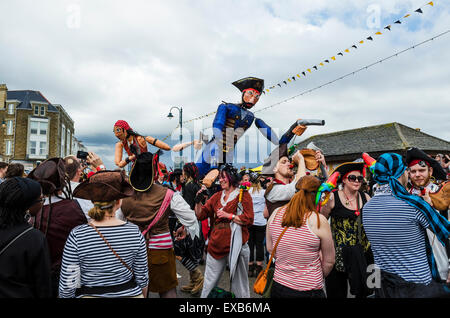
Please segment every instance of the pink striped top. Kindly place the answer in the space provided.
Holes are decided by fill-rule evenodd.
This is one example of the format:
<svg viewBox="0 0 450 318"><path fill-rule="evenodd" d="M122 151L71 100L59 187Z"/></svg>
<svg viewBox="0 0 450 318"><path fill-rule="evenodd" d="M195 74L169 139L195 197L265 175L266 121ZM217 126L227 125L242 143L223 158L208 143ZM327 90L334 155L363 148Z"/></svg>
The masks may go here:
<svg viewBox="0 0 450 318"><path fill-rule="evenodd" d="M324 280L320 257L320 240L318 236L311 231L308 225L306 224L299 228L289 227L281 239L276 251L274 258L276 258L275 267L274 281L289 288L300 291L323 289L324 285ZM281 223L283 217L287 207L282 207L277 211L275 216L269 227L273 244L274 247L283 229Z"/></svg>
<svg viewBox="0 0 450 318"><path fill-rule="evenodd" d="M149 240L148 248L151 249L169 249L173 247L172 238L169 232L157 235L152 235Z"/></svg>

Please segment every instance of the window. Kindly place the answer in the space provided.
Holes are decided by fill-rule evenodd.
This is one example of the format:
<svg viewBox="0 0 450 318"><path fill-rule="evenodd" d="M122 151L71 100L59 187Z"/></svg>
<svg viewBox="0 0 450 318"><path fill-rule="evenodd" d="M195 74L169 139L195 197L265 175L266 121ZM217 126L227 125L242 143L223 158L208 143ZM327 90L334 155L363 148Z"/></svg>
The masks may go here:
<svg viewBox="0 0 450 318"><path fill-rule="evenodd" d="M8 135L12 135L13 133L13 121L11 120L7 120L6 134Z"/></svg>
<svg viewBox="0 0 450 318"><path fill-rule="evenodd" d="M47 135L47 133L48 123L46 122L40 122L39 129L39 134L42 135Z"/></svg>
<svg viewBox="0 0 450 318"><path fill-rule="evenodd" d="M45 142L40 142L40 147L39 154L42 156L46 156L47 154L47 143Z"/></svg>
<svg viewBox="0 0 450 318"><path fill-rule="evenodd" d="M38 134L39 122L35 121L31 121L30 124L30 134L35 135L37 135Z"/></svg>
<svg viewBox="0 0 450 318"><path fill-rule="evenodd" d="M36 105L34 107L34 114L35 116L39 116L39 107L40 106Z"/></svg>
<svg viewBox="0 0 450 318"><path fill-rule="evenodd" d="M37 142L35 141L31 141L30 144L30 154L32 155L36 155L36 146Z"/></svg>
<svg viewBox="0 0 450 318"><path fill-rule="evenodd" d="M8 104L8 114L14 114L14 104Z"/></svg>
<svg viewBox="0 0 450 318"><path fill-rule="evenodd" d="M68 128L67 130L66 147L66 154L69 154L71 149L70 150L71 146L71 132Z"/></svg>
<svg viewBox="0 0 450 318"><path fill-rule="evenodd" d="M30 158L37 159L45 159L48 154L48 138L49 120L45 118L30 117L29 122L29 139L27 143L27 153Z"/></svg>
<svg viewBox="0 0 450 318"><path fill-rule="evenodd" d="M10 156L12 153L12 140L6 140L5 155Z"/></svg>
<svg viewBox="0 0 450 318"><path fill-rule="evenodd" d="M40 106L40 114L41 116L45 116L45 106Z"/></svg>
<svg viewBox="0 0 450 318"><path fill-rule="evenodd" d="M65 154L66 146L65 140L66 134L66 129L64 124L62 125L61 134L61 144L60 157L64 157L67 155Z"/></svg>

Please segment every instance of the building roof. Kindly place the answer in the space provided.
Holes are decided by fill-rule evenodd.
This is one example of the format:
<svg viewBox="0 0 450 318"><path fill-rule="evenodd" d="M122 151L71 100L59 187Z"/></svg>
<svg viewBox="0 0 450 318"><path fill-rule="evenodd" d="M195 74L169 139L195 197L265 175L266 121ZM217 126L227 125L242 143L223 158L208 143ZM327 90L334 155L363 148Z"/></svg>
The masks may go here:
<svg viewBox="0 0 450 318"><path fill-rule="evenodd" d="M39 91L25 90L19 90L13 91L7 90L7 100L16 100L20 101L16 108L17 109L27 109L32 110L31 102L42 102L48 104L48 112L59 112Z"/></svg>
<svg viewBox="0 0 450 318"><path fill-rule="evenodd" d="M386 124L366 127L313 136L299 143L299 148L306 148L311 141L318 147L322 149L328 160L338 159L347 160L354 160L361 157L362 152L366 152L372 155L379 155L386 152L395 152L404 155L409 148L416 147L431 154L439 152L450 152L450 142L427 134L399 123L394 122Z"/></svg>

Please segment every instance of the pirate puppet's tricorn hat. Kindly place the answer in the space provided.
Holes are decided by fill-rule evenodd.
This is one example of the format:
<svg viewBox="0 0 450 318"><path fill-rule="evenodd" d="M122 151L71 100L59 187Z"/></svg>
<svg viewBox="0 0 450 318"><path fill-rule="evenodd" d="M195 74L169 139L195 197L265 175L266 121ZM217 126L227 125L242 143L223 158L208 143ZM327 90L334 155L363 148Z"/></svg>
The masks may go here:
<svg viewBox="0 0 450 318"><path fill-rule="evenodd" d="M242 92L246 89L252 88L262 93L264 89L264 80L262 79L257 78L253 77L248 77L241 79L234 82L231 84L236 87Z"/></svg>

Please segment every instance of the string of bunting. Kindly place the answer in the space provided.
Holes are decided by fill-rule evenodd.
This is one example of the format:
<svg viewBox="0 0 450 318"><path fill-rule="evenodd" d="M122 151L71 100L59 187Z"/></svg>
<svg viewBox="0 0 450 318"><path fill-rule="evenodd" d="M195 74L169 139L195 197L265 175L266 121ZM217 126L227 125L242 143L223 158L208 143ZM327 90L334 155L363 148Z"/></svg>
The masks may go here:
<svg viewBox="0 0 450 318"><path fill-rule="evenodd" d="M279 105L286 102L317 90L324 87L332 84L338 81L358 73L385 61L393 58L408 51L440 37L450 33L450 29L437 35L424 41L409 47L403 50L370 64L348 73L342 76L328 82L320 85L296 95L276 103L260 109L254 111L253 113L261 112ZM183 124L186 123L215 114L217 112L214 112L183 122ZM171 136L175 130L179 128L179 123L176 128L168 135L162 140L164 140ZM208 128L202 129L204 130Z"/></svg>
<svg viewBox="0 0 450 318"><path fill-rule="evenodd" d="M356 74L367 69L385 61L393 58L399 55L415 48L440 37L449 33L450 33L450 29L437 35L424 41L414 45L396 53L363 67L349 73L326 83L322 84L311 89L305 91L299 94L284 100L268 106L261 109L255 110L254 113L257 113L271 108L286 102L314 91L329 85L345 78Z"/></svg>
<svg viewBox="0 0 450 318"><path fill-rule="evenodd" d="M209 117L216 114L217 111L214 111L207 114L202 115L183 122L183 125L192 122ZM358 71L348 74L338 79L312 89L294 97L293 98L300 96L332 83L347 76L352 75ZM408 13L401 18L391 24L387 25L384 29L391 30L393 24L401 24L403 20L408 18L412 15ZM340 52L339 53L329 59L325 60L317 65L321 66L325 66L324 62L325 63L330 63L330 59L333 61L336 61L336 56L344 56L344 53ZM430 1L414 11L420 14L424 13L422 9L426 6L434 6L434 2ZM296 81L296 77L301 78L300 74L295 75L282 82L286 85L290 82ZM281 82L266 89L262 92L265 94L278 87L282 87ZM301 72L304 78L308 73L312 73L312 69L318 70L319 69L316 65L311 68L309 68L305 71ZM366 40L373 41L374 37L384 34L380 31L379 31L374 34L366 38ZM161 140L164 141L172 135L180 126L179 124L166 136ZM283 101L278 103L268 106L260 110L255 111L255 113L262 111L266 109L271 108L279 104L285 102ZM345 53L350 53L351 49L357 49L357 45L355 44L350 47L344 50ZM358 45L365 43L364 40L358 41ZM363 68L365 69L376 64L380 62L380 61L366 67ZM291 97L285 101L292 99Z"/></svg>
<svg viewBox="0 0 450 318"><path fill-rule="evenodd" d="M342 51L338 52L336 55L332 56L328 59L326 59L315 65L295 75L291 76L285 80L281 82L271 86L265 89L264 94L268 93L277 88L283 87L282 84L286 85L290 83L295 82L297 79L306 77L309 74L313 72L313 70L317 71L321 68L332 62L338 60L339 56L344 57L344 54L348 54L357 49L361 45L370 41L374 41L375 38L383 34L384 30L391 31L393 25L400 24L406 19L411 16L410 12L401 18L390 24L384 27L382 31L378 31L365 39L361 40ZM422 9L426 6L434 6L433 0L413 11L420 14L424 13Z"/></svg>

